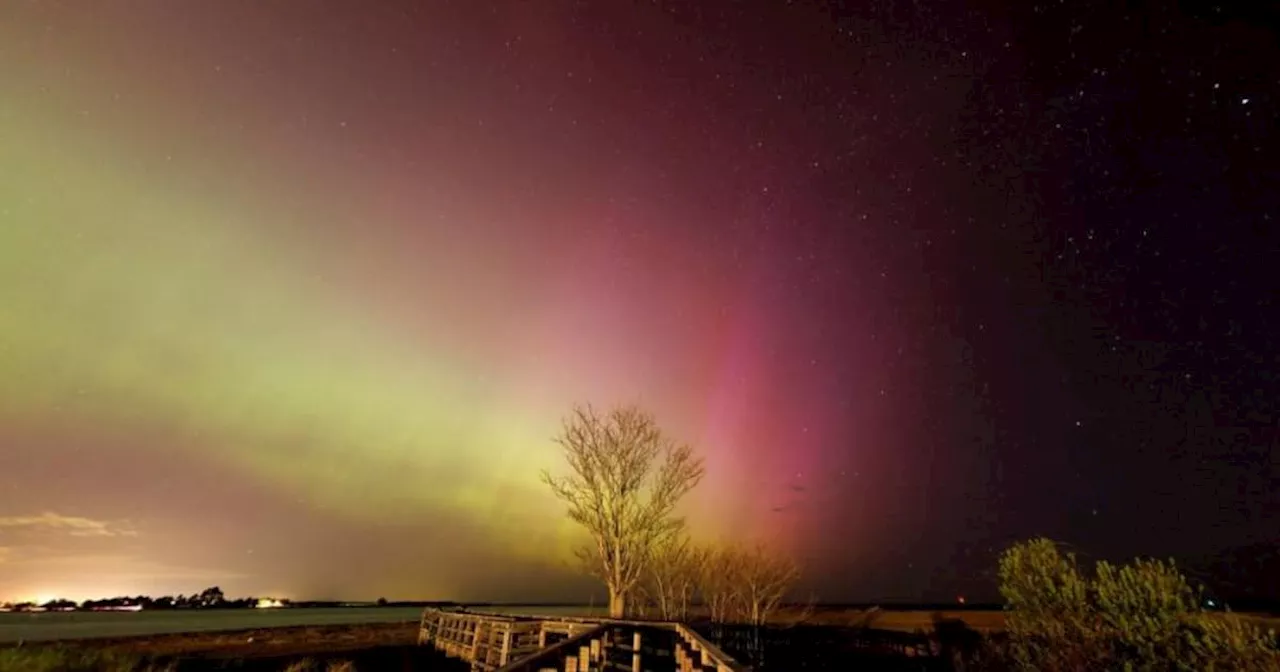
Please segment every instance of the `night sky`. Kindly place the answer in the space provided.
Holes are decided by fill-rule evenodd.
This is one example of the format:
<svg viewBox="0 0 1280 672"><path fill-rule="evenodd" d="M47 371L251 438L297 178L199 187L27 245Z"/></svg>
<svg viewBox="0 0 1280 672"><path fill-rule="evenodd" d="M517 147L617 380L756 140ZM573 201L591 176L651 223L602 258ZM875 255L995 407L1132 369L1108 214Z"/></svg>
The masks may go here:
<svg viewBox="0 0 1280 672"><path fill-rule="evenodd" d="M25 1L0 2L0 599L192 592L217 583L230 595L373 599L586 600L596 585L571 571L570 549L578 535L537 475L561 461L552 438L574 403L639 403L707 458L708 475L687 507L699 539L757 539L803 558L808 589L827 601L993 598L995 555L1013 539L1048 534L1092 559L1171 554L1192 564L1280 539L1280 134L1279 17L1264 4L997 2L689 2Z"/></svg>

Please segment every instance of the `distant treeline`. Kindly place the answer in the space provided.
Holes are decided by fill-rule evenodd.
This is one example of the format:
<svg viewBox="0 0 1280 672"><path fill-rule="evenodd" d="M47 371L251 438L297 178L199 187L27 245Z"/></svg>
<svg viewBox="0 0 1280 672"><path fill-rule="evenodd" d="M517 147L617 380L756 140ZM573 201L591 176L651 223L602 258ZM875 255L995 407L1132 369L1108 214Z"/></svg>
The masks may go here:
<svg viewBox="0 0 1280 672"><path fill-rule="evenodd" d="M372 602L329 601L295 601L263 597L227 598L220 587L215 586L190 595L164 596L123 596L79 602L65 599L56 599L40 604L34 602L0 603L0 611L122 611L212 609L244 609L270 607L310 608L393 607L429 607L445 608L462 605L449 601L389 601L384 597Z"/></svg>
<svg viewBox="0 0 1280 672"><path fill-rule="evenodd" d="M219 587L214 586L195 594L185 595L152 597L148 596L124 596L79 602L63 599L55 599L42 604L27 602L2 605L9 610L18 611L42 611L143 610L199 609L230 609L258 607L266 598L249 597L234 599L228 599ZM271 600L271 605L284 606L288 604L287 600L277 601Z"/></svg>

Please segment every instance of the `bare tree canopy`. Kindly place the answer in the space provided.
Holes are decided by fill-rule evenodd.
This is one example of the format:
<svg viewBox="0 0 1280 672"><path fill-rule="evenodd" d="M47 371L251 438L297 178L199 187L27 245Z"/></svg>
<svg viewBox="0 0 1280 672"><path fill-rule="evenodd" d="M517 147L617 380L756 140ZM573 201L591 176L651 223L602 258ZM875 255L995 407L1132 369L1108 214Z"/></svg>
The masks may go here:
<svg viewBox="0 0 1280 672"><path fill-rule="evenodd" d="M693 545L685 534L673 534L660 541L653 550L649 566L646 593L655 604L660 618L667 621L686 621L700 582L705 551Z"/></svg>
<svg viewBox="0 0 1280 672"><path fill-rule="evenodd" d="M734 620L734 613L739 604L740 586L738 579L742 571L742 555L733 547L711 547L701 557L703 563L700 574L700 590L711 620L716 623L722 623Z"/></svg>
<svg viewBox="0 0 1280 672"><path fill-rule="evenodd" d="M759 545L749 548L732 545L712 549L701 555L701 591L713 622L739 621L759 625L764 625L800 577L800 567L791 557Z"/></svg>
<svg viewBox="0 0 1280 672"><path fill-rule="evenodd" d="M741 553L740 570L741 592L746 616L753 625L762 625L767 622L771 614L800 577L800 568L790 556L769 550L761 545Z"/></svg>
<svg viewBox="0 0 1280 672"><path fill-rule="evenodd" d="M627 595L636 587L657 544L683 527L684 520L674 514L677 504L704 476L703 462L688 445L677 444L663 435L653 416L634 407L619 407L601 416L591 407L579 407L564 422L561 435L555 439L563 448L570 472L559 478L544 470L541 478L568 507L568 517L586 528L595 546L581 549L578 554L609 589L611 618L624 616Z"/></svg>

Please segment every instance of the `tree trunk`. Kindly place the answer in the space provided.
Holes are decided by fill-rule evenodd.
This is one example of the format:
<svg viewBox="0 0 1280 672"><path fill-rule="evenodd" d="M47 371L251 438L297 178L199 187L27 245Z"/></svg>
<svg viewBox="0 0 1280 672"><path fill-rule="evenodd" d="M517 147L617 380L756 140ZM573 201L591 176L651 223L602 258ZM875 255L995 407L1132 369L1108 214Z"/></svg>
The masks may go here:
<svg viewBox="0 0 1280 672"><path fill-rule="evenodd" d="M613 586L609 586L609 618L621 619L625 617L625 594L618 590Z"/></svg>

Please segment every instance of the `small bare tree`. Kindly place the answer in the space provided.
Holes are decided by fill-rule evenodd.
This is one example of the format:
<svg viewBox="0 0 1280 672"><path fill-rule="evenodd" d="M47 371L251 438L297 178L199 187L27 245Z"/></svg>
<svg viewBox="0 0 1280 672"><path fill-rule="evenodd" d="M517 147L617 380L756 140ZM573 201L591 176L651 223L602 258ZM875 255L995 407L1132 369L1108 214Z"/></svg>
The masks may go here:
<svg viewBox="0 0 1280 672"><path fill-rule="evenodd" d="M636 584L627 596L625 617L631 619L649 619L658 608L657 600L652 593L652 587L641 581Z"/></svg>
<svg viewBox="0 0 1280 672"><path fill-rule="evenodd" d="M648 593L653 596L660 618L669 621L682 621L687 619L690 607L701 578L702 563L701 550L690 543L688 537L681 534L673 534L656 544L649 566Z"/></svg>
<svg viewBox="0 0 1280 672"><path fill-rule="evenodd" d="M742 568L742 555L736 548L728 546L710 547L701 556L701 566L699 574L700 591L710 619L714 623L726 623L732 620L739 601L740 579Z"/></svg>
<svg viewBox="0 0 1280 672"><path fill-rule="evenodd" d="M702 562L701 581L701 592L712 621L720 623L733 621L759 625L764 625L800 576L799 567L789 556L760 546L746 548L734 545L713 548L707 551Z"/></svg>
<svg viewBox="0 0 1280 672"><path fill-rule="evenodd" d="M799 566L790 556L759 546L740 553L739 588L744 616L753 625L759 626L764 624L799 578L800 574Z"/></svg>
<svg viewBox="0 0 1280 672"><path fill-rule="evenodd" d="M602 416L590 407L578 408L564 423L562 433L555 440L563 447L570 473L559 478L544 470L542 480L549 485L556 497L568 504L568 517L586 528L594 545L579 549L578 557L608 586L611 618L622 618L626 613L626 598L641 579L655 544L682 529L684 520L674 514L678 502L703 478L703 463L688 445L678 445L663 435L652 416L634 407L619 407Z"/></svg>

